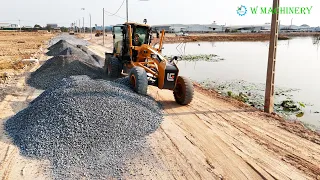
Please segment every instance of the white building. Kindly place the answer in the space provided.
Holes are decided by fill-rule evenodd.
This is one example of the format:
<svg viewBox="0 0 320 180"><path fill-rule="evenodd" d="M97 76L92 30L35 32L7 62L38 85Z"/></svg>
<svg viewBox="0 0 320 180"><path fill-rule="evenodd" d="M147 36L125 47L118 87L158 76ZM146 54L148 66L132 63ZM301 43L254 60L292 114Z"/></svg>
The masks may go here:
<svg viewBox="0 0 320 180"><path fill-rule="evenodd" d="M12 28L19 28L19 25L15 24L5 23L0 23L0 29L2 29L7 28L5 29Z"/></svg>
<svg viewBox="0 0 320 180"><path fill-rule="evenodd" d="M9 23L0 23L0 29L5 28L11 27L9 26L12 24Z"/></svg>
<svg viewBox="0 0 320 180"><path fill-rule="evenodd" d="M160 25L156 25L151 28L156 29L160 31L163 29L168 32L172 32L174 33L183 31L184 32L205 32L203 33L212 32L222 32L223 30L223 26L212 23L214 24L176 24Z"/></svg>
<svg viewBox="0 0 320 180"><path fill-rule="evenodd" d="M10 26L8 27L13 28L19 28L19 25L17 24L10 24Z"/></svg>
<svg viewBox="0 0 320 180"><path fill-rule="evenodd" d="M251 32L270 32L271 28L271 24L269 23L264 23L266 24L258 25L244 25L230 26L226 27L228 29L232 32L244 32L242 33ZM279 29L280 31L285 32L305 32L320 31L319 28L320 27L310 27L310 26L306 24L300 25L302 26L292 25L284 25L280 24Z"/></svg>

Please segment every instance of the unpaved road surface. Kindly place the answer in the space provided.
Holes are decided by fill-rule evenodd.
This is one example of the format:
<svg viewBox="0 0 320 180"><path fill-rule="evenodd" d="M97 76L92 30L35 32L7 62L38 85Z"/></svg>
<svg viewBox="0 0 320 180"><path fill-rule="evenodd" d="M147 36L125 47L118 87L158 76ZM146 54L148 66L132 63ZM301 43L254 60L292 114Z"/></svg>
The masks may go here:
<svg viewBox="0 0 320 180"><path fill-rule="evenodd" d="M320 179L320 139L319 134L309 133L300 125L295 126L294 124L284 122L268 116L255 109L240 106L235 103L231 103L221 97L210 95L210 93L200 88L196 88L194 100L189 106L180 106L175 103L172 92L167 90L160 90L155 87L149 87L149 94L164 105L165 119L160 128L148 138L152 150L156 160L148 160L149 154L144 158L139 157L131 163L133 169L138 169L142 172L135 175L133 179L316 179ZM96 52L103 48L101 46L92 44L91 46ZM291 128L295 129L296 134L289 132ZM110 49L105 49L105 51L110 51ZM312 141L306 139L312 139Z"/></svg>
<svg viewBox="0 0 320 180"><path fill-rule="evenodd" d="M4 99L0 103L0 180L13 180L20 179L33 180L37 179L41 180L46 179L50 179L48 173L46 173L48 164L46 161L27 158L23 156L19 153L19 148L13 144L10 138L8 138L7 134L4 129L4 121L17 113L21 110L28 106L29 101L30 102L43 92L42 91L31 88L26 85L26 74L30 74L26 72L23 76L17 77L15 81L10 84L20 91L13 93L7 93ZM30 72L35 71L39 66L38 64L32 68L28 70ZM47 58L42 56L40 60L44 60Z"/></svg>
<svg viewBox="0 0 320 180"><path fill-rule="evenodd" d="M149 87L149 94L163 105L164 111L164 120L158 130L147 137L147 141L150 147L149 151L126 162L129 169L124 175L124 179L238 179L320 179L320 139L319 135L306 130L300 125L285 122L265 114L255 109L240 105L197 87L196 88L193 102L187 106L179 106L174 101L172 91L160 90L155 87ZM19 149L12 144L5 134L1 124L0 131L0 179L45 179L50 178L44 174L46 163L40 160L28 159L19 155ZM8 95L0 105L1 119L2 121L13 115L23 108L41 92L34 90L27 90L22 95ZM93 52L99 55L103 55L105 51L110 51L111 49L92 42L88 47ZM23 76L19 86L25 87Z"/></svg>

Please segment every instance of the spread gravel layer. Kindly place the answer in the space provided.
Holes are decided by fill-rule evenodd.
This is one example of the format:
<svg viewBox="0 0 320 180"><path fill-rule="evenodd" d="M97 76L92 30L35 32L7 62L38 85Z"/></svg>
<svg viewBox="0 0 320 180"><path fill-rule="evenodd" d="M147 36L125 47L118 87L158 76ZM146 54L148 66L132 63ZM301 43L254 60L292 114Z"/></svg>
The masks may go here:
<svg viewBox="0 0 320 180"><path fill-rule="evenodd" d="M55 179L98 179L121 178L122 173L127 171L123 163L143 152L146 146L144 142L145 137L156 130L159 126L163 119L162 111L157 102L150 97L140 95L131 90L127 85L127 80L123 79L117 82L90 79L88 76L73 76L64 79L54 86L46 90L38 97L25 109L6 121L5 128L8 133L12 138L14 143L19 147L22 154L29 157L43 158L49 160L52 166L52 173Z"/></svg>

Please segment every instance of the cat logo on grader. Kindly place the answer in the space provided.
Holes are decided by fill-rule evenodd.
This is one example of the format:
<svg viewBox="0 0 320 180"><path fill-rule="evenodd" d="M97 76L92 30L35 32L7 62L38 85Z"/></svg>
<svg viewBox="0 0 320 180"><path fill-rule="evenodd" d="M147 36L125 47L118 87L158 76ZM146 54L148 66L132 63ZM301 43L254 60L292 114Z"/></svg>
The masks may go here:
<svg viewBox="0 0 320 180"><path fill-rule="evenodd" d="M167 76L167 80L170 81L174 81L175 75L174 73L168 73Z"/></svg>

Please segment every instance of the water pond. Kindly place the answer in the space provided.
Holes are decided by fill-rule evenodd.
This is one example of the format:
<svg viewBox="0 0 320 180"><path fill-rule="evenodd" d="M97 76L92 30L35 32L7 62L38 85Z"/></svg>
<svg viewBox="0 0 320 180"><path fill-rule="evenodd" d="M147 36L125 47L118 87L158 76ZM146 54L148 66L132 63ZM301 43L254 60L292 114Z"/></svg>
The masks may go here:
<svg viewBox="0 0 320 180"><path fill-rule="evenodd" d="M188 61L178 61L181 75L188 76L193 80L201 83L205 86L213 88L219 91L237 94L242 93L251 101L256 101L255 105L259 108L263 107L264 90L268 56L269 42L193 42L195 43L175 44L165 44L163 51L164 55L169 56L178 55L184 57ZM275 83L276 87L276 104L277 102L276 110L281 112L280 105L285 100L289 101L293 100L297 109L301 109L293 115L289 117L300 120L313 129L320 130L320 76L319 39L315 37L304 37L302 38L295 38L278 42ZM285 107L291 108L290 104Z"/></svg>

